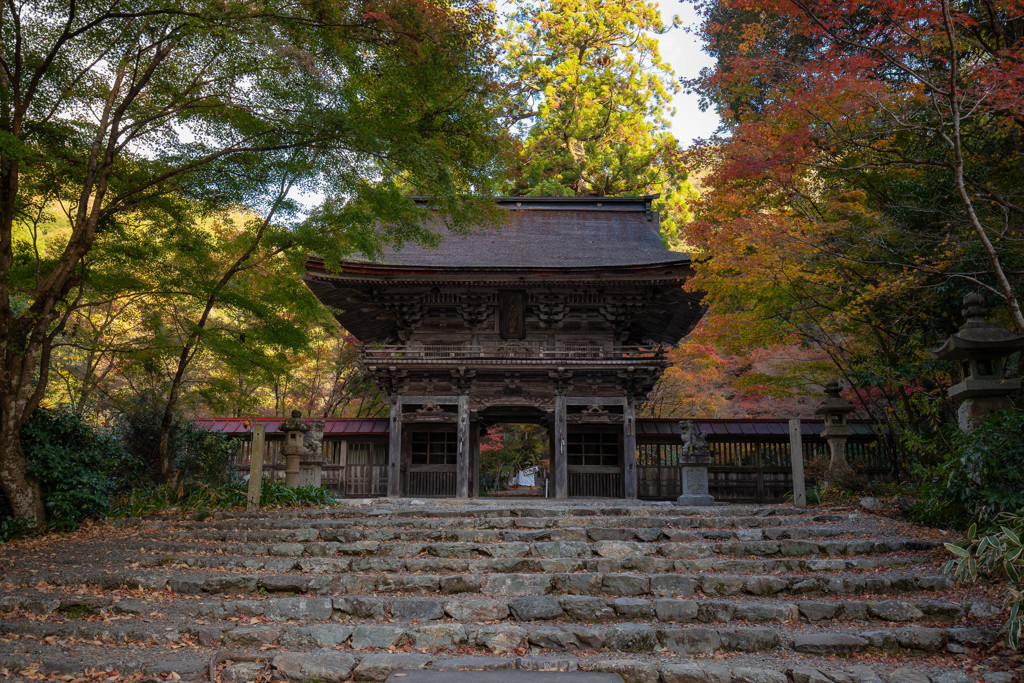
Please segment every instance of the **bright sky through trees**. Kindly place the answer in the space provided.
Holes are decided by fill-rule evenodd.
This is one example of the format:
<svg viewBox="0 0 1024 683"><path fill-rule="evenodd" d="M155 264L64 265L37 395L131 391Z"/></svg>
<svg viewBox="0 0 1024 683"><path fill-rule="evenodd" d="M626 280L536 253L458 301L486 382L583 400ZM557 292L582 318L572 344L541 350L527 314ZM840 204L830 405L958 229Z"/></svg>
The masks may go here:
<svg viewBox="0 0 1024 683"><path fill-rule="evenodd" d="M662 58L671 65L677 78L692 78L697 76L702 68L714 66L714 58L702 50L704 46L696 30L699 21L693 1L688 0L658 0L664 24L670 27L674 15L680 18L680 26L659 37L660 51ZM701 112L697 95L680 92L675 95L673 102L676 112L672 119L672 132L684 147L689 147L694 139L709 137L719 125L719 118L714 111Z"/></svg>

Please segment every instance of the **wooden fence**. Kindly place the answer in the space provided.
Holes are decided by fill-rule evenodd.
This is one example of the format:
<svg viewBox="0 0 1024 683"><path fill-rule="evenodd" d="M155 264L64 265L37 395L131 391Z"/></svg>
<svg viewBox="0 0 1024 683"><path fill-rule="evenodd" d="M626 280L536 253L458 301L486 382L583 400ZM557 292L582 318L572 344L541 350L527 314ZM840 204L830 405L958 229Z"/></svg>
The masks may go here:
<svg viewBox="0 0 1024 683"><path fill-rule="evenodd" d="M709 491L718 501L767 503L783 501L793 487L789 438L779 433L784 422L772 423L773 433L754 433L745 429L729 434L706 434L713 458L709 470ZM681 443L667 434L641 439L638 445L638 496L650 500L672 500L681 494ZM872 480L888 480L891 472L890 460L876 436L865 428L848 440L846 449L847 459L860 477ZM803 438L803 450L806 476L809 484L813 484L815 475L823 471L828 458L827 444L819 435L805 431ZM730 426L749 424L739 421L730 421ZM820 427L812 423L811 427L820 431Z"/></svg>
<svg viewBox="0 0 1024 683"><path fill-rule="evenodd" d="M709 490L716 500L730 502L781 502L792 488L790 449L786 422L779 420L710 420L701 422L713 454L709 470ZM681 492L681 444L677 420L638 420L637 472L639 498L650 500L674 500ZM323 468L323 484L338 495L348 497L379 497L387 494L387 468L380 453L367 459L350 458L345 463L341 454L343 438L325 437L324 451L328 461ZM872 480L886 480L892 475L890 460L870 425L853 424L855 433L847 443L847 459L861 477ZM568 486L571 497L620 497L623 493L622 471L582 472L570 468ZM455 495L455 472L411 472L406 473L405 490L408 496ZM809 484L823 469L828 457L826 443L820 436L821 423L805 422L803 437L805 469ZM283 479L285 463L280 451L282 438L267 438L264 476ZM240 435L235 467L241 477L248 473L250 443L247 436ZM381 446L387 442L379 436L360 440Z"/></svg>

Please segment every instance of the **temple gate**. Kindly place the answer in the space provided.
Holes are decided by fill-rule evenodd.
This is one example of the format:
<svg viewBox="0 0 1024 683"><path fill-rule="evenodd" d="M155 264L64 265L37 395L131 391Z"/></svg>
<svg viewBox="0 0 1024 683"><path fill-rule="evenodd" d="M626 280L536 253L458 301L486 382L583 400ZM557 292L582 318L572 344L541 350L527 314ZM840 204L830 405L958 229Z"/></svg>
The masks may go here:
<svg viewBox="0 0 1024 683"><path fill-rule="evenodd" d="M339 272L328 271L321 260L309 258L305 282L321 301L339 311L338 321L363 344L359 363L391 399L387 492L391 496L471 497L478 491L480 429L500 423L539 423L549 427L553 496L637 497L636 410L668 364L664 350L687 334L701 316L700 297L681 289L692 272L690 256L663 249L656 212L650 207L654 198L501 198L497 203L510 212L508 222L498 228L483 225L465 234L446 232L438 249L413 244L386 251L380 263L357 257L342 262Z"/></svg>

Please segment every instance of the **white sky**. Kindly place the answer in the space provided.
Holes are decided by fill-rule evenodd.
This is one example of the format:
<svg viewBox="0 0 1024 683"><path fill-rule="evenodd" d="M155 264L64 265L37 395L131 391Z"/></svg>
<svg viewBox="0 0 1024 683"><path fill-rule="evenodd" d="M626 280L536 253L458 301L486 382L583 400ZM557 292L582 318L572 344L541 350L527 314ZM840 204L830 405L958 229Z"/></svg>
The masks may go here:
<svg viewBox="0 0 1024 683"><path fill-rule="evenodd" d="M673 66L676 78L691 78L697 76L702 68L712 66L714 60L703 51L703 45L697 38L696 32L699 22L692 0L659 0L658 4L665 24L671 26L673 15L678 15L681 26L660 37L660 50L663 58ZM719 119L715 111L700 112L697 96L679 92L674 99L676 113L672 120L673 131L683 147L688 147L694 139L710 136L719 125Z"/></svg>

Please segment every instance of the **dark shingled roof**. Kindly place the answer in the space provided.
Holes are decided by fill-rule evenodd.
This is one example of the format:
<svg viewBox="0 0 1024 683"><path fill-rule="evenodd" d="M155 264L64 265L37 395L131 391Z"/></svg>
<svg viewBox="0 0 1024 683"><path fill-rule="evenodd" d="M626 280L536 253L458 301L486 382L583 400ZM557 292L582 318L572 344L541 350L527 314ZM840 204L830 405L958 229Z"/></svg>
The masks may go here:
<svg viewBox="0 0 1024 683"><path fill-rule="evenodd" d="M451 232L441 225L434 227L444 238L436 249L408 243L399 249L388 248L377 264L410 267L511 269L520 268L569 268L655 265L690 262L689 255L665 250L660 238L657 214L649 209L653 197L628 198L531 198L500 198L497 203L510 210L509 221L500 227L478 226L465 234ZM370 262L357 256L347 262Z"/></svg>

